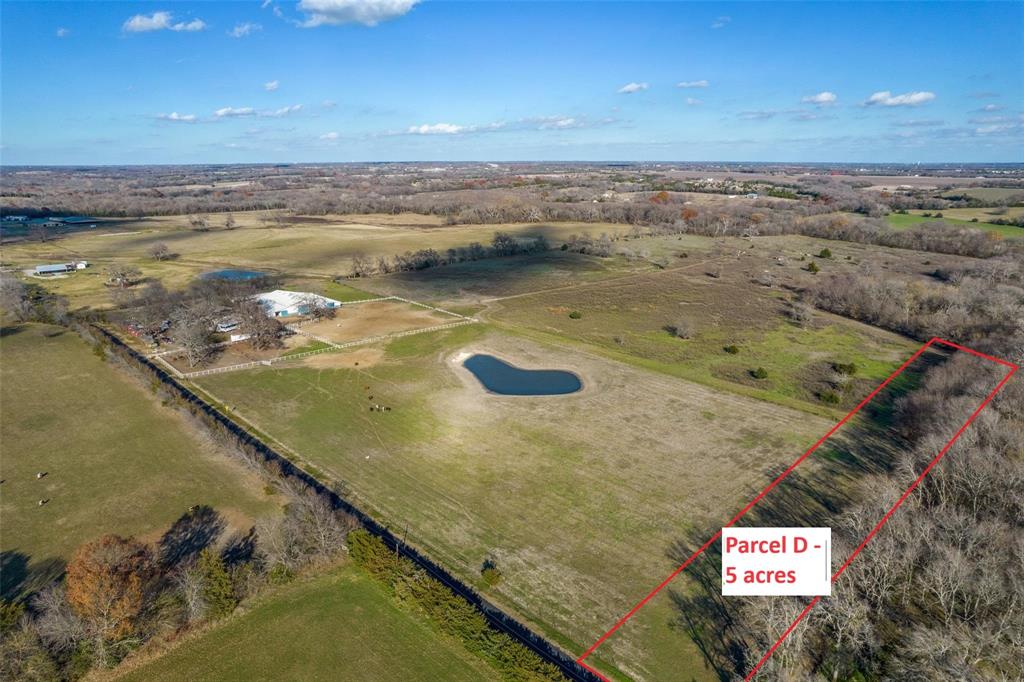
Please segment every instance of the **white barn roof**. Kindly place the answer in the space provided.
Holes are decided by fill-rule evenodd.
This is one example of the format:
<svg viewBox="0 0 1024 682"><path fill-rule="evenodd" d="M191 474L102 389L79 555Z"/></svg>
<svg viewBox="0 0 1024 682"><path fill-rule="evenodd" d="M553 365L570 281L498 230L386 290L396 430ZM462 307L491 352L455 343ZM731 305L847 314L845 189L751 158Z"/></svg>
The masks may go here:
<svg viewBox="0 0 1024 682"><path fill-rule="evenodd" d="M310 300L316 300L331 308L341 307L342 302L309 292L299 292L283 290L276 290L259 294L254 297L264 308L268 315L275 316L302 314L308 311L308 304Z"/></svg>

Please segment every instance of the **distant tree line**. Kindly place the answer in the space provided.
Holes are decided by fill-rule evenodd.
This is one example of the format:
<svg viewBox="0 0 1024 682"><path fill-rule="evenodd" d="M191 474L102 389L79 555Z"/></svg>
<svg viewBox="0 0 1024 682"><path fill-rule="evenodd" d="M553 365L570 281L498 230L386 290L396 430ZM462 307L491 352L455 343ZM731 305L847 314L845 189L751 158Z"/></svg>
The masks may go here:
<svg viewBox="0 0 1024 682"><path fill-rule="evenodd" d="M476 241L464 246L450 248L442 252L432 249L424 249L395 255L390 258L382 256L374 260L357 253L353 258L352 275L358 277L365 277L377 274L414 271L464 262L518 255L546 252L551 248L547 238L542 235L526 239L518 238L506 232L495 232L491 244L486 246Z"/></svg>

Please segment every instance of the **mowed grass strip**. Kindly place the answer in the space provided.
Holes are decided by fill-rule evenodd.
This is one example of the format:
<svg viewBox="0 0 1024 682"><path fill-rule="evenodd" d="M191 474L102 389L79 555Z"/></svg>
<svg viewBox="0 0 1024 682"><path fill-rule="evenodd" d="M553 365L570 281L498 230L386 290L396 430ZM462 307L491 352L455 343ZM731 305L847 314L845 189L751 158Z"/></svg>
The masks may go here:
<svg viewBox="0 0 1024 682"><path fill-rule="evenodd" d="M277 502L264 494L260 480L193 432L181 416L160 405L156 398L95 355L76 334L58 327L36 324L4 328L0 344L0 476L3 480L0 507L3 530L0 545L4 553L4 595L12 594L23 580L31 581L35 568L59 571L76 547L108 532L154 540L192 505L207 504L223 513L231 526L247 530L255 518L276 511Z"/></svg>
<svg viewBox="0 0 1024 682"><path fill-rule="evenodd" d="M155 682L177 680L204 681L293 680L428 681L470 681L495 679L495 672L481 660L474 657L461 644L442 635L418 615L400 608L394 599L360 569L349 564L320 576L280 588L246 611L181 644L151 662L140 662L120 680Z"/></svg>

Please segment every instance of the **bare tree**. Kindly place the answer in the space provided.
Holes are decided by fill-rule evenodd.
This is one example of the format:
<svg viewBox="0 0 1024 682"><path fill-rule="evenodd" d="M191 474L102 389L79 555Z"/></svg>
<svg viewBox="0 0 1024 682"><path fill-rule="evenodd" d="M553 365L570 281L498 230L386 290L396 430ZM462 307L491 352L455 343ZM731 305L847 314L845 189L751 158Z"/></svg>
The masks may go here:
<svg viewBox="0 0 1024 682"><path fill-rule="evenodd" d="M372 261L360 253L352 255L352 273L354 277L370 277L373 273L373 265Z"/></svg>
<svg viewBox="0 0 1024 682"><path fill-rule="evenodd" d="M151 258L158 261L162 261L167 260L173 257L173 255L169 247L164 242L158 242L150 247L148 251Z"/></svg>
<svg viewBox="0 0 1024 682"><path fill-rule="evenodd" d="M250 344L257 349L265 349L280 345L281 324L275 319L268 316L266 311L261 304L250 298L242 298L235 303L234 311L239 320L240 329L241 333L248 335Z"/></svg>
<svg viewBox="0 0 1024 682"><path fill-rule="evenodd" d="M12 275L5 273L0 273L0 307L3 313L10 316L19 322L28 320L32 315L32 305L28 294L28 290L24 283Z"/></svg>
<svg viewBox="0 0 1024 682"><path fill-rule="evenodd" d="M171 332L173 337L181 346L191 367L195 367L209 357L211 350L213 310L209 303L201 298L183 303L173 313L171 319Z"/></svg>
<svg viewBox="0 0 1024 682"><path fill-rule="evenodd" d="M127 264L113 264L107 268L108 281L112 284L122 289L134 285L142 274L138 268Z"/></svg>
<svg viewBox="0 0 1024 682"><path fill-rule="evenodd" d="M322 297L311 295L303 298L302 305L307 311L307 315L317 321L325 319L332 319L336 316L337 310L326 302Z"/></svg>

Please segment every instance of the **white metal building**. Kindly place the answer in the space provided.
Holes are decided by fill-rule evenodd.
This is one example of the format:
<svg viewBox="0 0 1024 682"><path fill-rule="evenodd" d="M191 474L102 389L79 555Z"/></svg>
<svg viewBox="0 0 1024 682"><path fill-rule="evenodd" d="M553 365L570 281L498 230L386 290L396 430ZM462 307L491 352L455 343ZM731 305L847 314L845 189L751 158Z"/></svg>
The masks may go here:
<svg viewBox="0 0 1024 682"><path fill-rule="evenodd" d="M318 301L328 308L338 308L342 306L341 302L316 294L308 292L298 292L283 290L274 290L274 291L258 294L254 298L264 309L269 317L281 317L298 316L308 314L314 301Z"/></svg>

